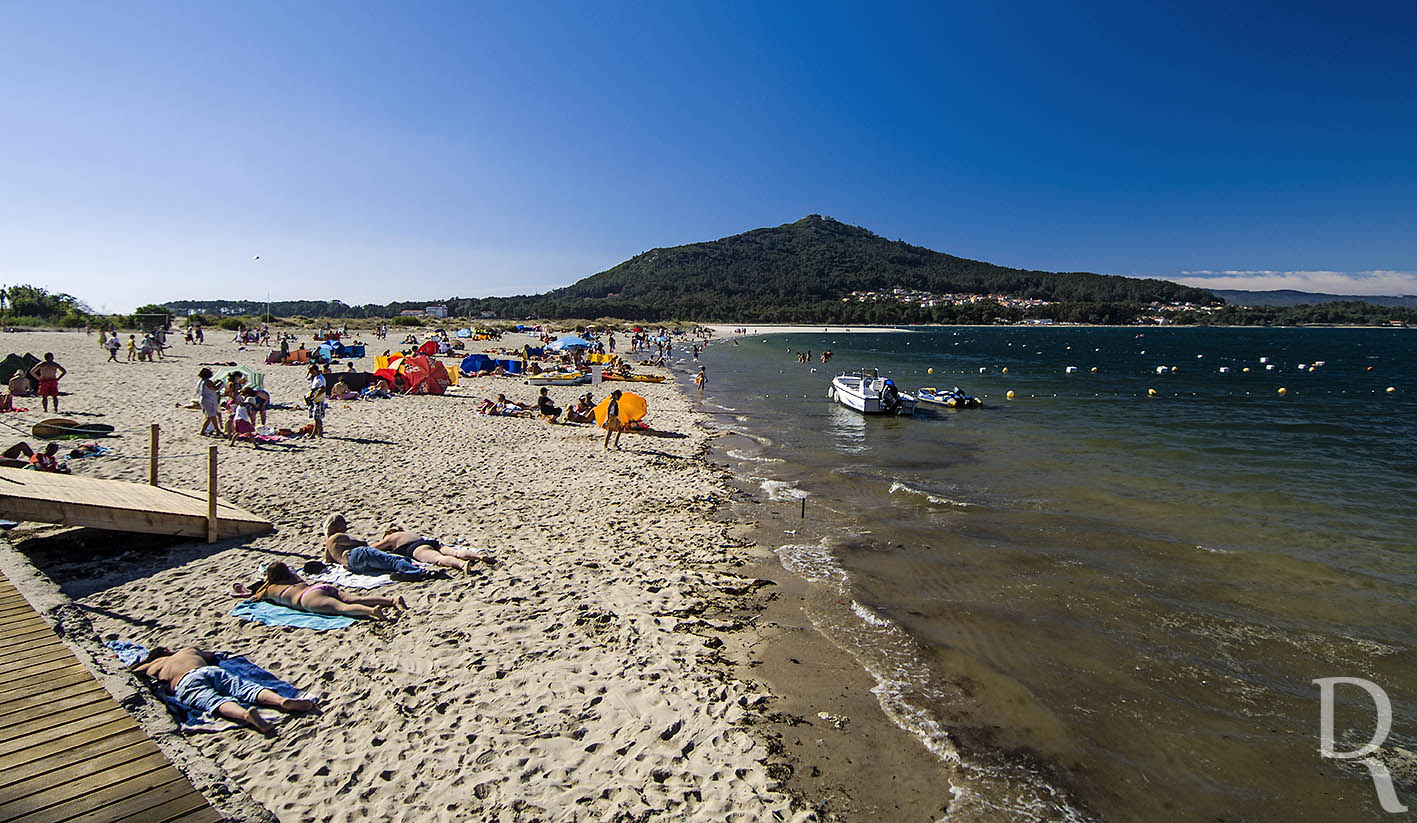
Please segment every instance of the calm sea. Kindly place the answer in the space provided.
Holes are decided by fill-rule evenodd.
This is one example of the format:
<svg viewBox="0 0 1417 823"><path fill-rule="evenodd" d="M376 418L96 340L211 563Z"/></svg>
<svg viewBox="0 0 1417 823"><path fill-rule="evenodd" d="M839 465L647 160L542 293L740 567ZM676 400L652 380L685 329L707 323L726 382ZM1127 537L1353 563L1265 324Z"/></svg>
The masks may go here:
<svg viewBox="0 0 1417 823"><path fill-rule="evenodd" d="M778 553L786 568L814 582L811 618L877 679L876 695L887 715L948 764L954 776L951 820L1370 820L1383 816L1365 767L1319 758L1319 677L1363 677L1385 688L1394 709L1393 731L1377 755L1395 775L1399 797L1417 804L1417 362L1417 334L1404 330L1270 329L932 328L896 334L779 334L715 343L702 356L710 378L702 403L722 428L734 471L765 505L808 520L782 525ZM986 400L980 410L921 412L912 418L865 418L825 399L833 373L875 367L905 388L958 386ZM1339 748L1357 749L1374 733L1374 704L1361 689L1339 687Z"/></svg>

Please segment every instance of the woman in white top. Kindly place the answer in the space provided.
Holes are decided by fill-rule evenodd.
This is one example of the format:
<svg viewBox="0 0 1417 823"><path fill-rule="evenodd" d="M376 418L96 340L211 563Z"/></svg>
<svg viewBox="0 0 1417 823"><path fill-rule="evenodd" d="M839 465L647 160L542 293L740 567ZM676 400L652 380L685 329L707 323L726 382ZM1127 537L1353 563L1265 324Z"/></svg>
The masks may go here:
<svg viewBox="0 0 1417 823"><path fill-rule="evenodd" d="M212 379L213 373L210 368L202 368L199 372L199 383L198 390L201 408L204 418L199 434L204 435L208 433L209 425L213 434L221 434L221 427L219 405L219 394L221 390L221 385Z"/></svg>

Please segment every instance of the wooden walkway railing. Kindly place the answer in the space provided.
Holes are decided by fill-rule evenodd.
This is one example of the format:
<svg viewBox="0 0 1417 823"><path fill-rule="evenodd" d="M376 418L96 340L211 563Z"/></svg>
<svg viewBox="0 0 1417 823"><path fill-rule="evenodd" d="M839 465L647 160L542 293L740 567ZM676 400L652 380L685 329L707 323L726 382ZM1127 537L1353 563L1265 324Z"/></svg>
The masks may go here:
<svg viewBox="0 0 1417 823"><path fill-rule="evenodd" d="M160 751L156 745L69 650L17 589L0 573L0 823L118 823L220 823L222 817Z"/></svg>

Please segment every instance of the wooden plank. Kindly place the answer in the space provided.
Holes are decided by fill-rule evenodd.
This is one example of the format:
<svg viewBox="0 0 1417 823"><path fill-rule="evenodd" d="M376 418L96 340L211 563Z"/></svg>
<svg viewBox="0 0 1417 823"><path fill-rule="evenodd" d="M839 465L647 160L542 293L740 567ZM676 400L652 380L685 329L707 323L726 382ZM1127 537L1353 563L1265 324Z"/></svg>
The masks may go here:
<svg viewBox="0 0 1417 823"><path fill-rule="evenodd" d="M201 796L181 795L161 804L145 810L139 815L122 818L133 823L172 823L170 821L196 818L204 812L216 816L197 818L221 821L222 819ZM111 806L109 812L113 813Z"/></svg>
<svg viewBox="0 0 1417 823"><path fill-rule="evenodd" d="M56 688L67 688L74 684L92 680L92 675L88 670L79 666L55 676L52 680L36 682L17 688L8 688L0 694L0 704L16 700L25 699L34 695L47 693Z"/></svg>
<svg viewBox="0 0 1417 823"><path fill-rule="evenodd" d="M134 726L106 736L102 736L85 742L56 749L46 749L33 759L10 766L0 767L0 788L41 775L48 774L59 768L77 762L81 763L93 758L139 743L151 742L139 729Z"/></svg>
<svg viewBox="0 0 1417 823"><path fill-rule="evenodd" d="M174 799L195 794L185 781L157 784L141 794L110 803L102 807L78 814L67 819L64 823L117 823L121 821L128 823L167 823L150 817L148 813ZM209 819L220 821L222 817L218 816Z"/></svg>
<svg viewBox="0 0 1417 823"><path fill-rule="evenodd" d="M94 717L113 717L125 711L111 700L99 699L61 711L6 724L5 728L0 728L0 745L23 739L29 735L57 727L61 727L70 722L81 722Z"/></svg>
<svg viewBox="0 0 1417 823"><path fill-rule="evenodd" d="M0 649L16 645L24 645L32 641L30 635L43 635L47 633L52 634L52 630L46 625L37 626L30 623L17 630L7 633L0 641Z"/></svg>
<svg viewBox="0 0 1417 823"><path fill-rule="evenodd" d="M222 815L209 805L193 812L170 819L162 823L222 823L225 819ZM144 823L138 818L127 818L121 823Z"/></svg>
<svg viewBox="0 0 1417 823"><path fill-rule="evenodd" d="M51 755L67 751L73 747L79 747L120 734L133 733L144 737L131 717L124 717L90 728L76 731L70 730L63 730L49 739L9 754L0 755L0 770L8 770Z"/></svg>
<svg viewBox="0 0 1417 823"><path fill-rule="evenodd" d="M87 730L120 720L132 721L132 717L114 703L115 712L97 713L76 719L66 725L56 725L36 730L28 735L0 742L0 759L51 741L66 735Z"/></svg>
<svg viewBox="0 0 1417 823"><path fill-rule="evenodd" d="M25 670L31 666L51 661L57 657L61 658L71 656L69 649L61 643L54 643L44 642L28 648L17 649L7 654L0 654L0 665L7 670Z"/></svg>
<svg viewBox="0 0 1417 823"><path fill-rule="evenodd" d="M44 662L28 669L24 676L14 677L5 682L3 686L4 691L9 691L26 688L32 683L37 682L43 683L48 675L52 673L56 674L68 669L87 671L71 654L70 658ZM0 692L0 696L4 696L4 692Z"/></svg>
<svg viewBox="0 0 1417 823"><path fill-rule="evenodd" d="M65 821L76 814L99 808L140 793L159 780L157 772L174 769L155 748L143 756L120 767L100 771L83 778L0 805L0 823L22 820L31 823Z"/></svg>
<svg viewBox="0 0 1417 823"><path fill-rule="evenodd" d="M197 537L207 534L207 507L205 498L197 494L121 481L0 468L0 502L0 512L13 519L95 527L115 530ZM273 528L271 523L231 504L218 501L218 535L231 537L262 533Z"/></svg>
<svg viewBox="0 0 1417 823"><path fill-rule="evenodd" d="M73 706L76 699L89 695L111 696L103 686L89 677L66 686L53 689L46 693L37 693L16 698L0 704L0 718L6 717L17 712L51 711L58 708L63 701ZM0 719L0 723L6 722Z"/></svg>
<svg viewBox="0 0 1417 823"><path fill-rule="evenodd" d="M165 759L150 740L144 739L85 759L77 760L70 758L50 770L37 773L0 789L0 808L23 801L32 802L32 807L42 807L66 800L107 783L124 779L116 776L137 768L134 764L155 760L165 763Z"/></svg>

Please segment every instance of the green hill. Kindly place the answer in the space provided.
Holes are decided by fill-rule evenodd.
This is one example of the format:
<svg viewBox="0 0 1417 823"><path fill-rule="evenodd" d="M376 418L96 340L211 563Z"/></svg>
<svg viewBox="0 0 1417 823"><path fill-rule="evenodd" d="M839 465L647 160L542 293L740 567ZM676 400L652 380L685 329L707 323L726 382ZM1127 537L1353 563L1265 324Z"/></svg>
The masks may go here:
<svg viewBox="0 0 1417 823"><path fill-rule="evenodd" d="M1048 300L1071 305L1064 313L1081 311L1088 316L1060 316L1058 320L1131 321L1139 308L1153 302L1219 303L1210 292L1166 281L1082 273L1056 273L1015 269L958 257L874 235L871 231L813 214L794 223L751 231L714 241L650 250L610 269L543 295L476 301L504 316L675 318L730 321L937 322L992 320L998 307L921 307L892 302L842 302L854 291L890 291L898 288L935 293L1003 294L1013 298Z"/></svg>

